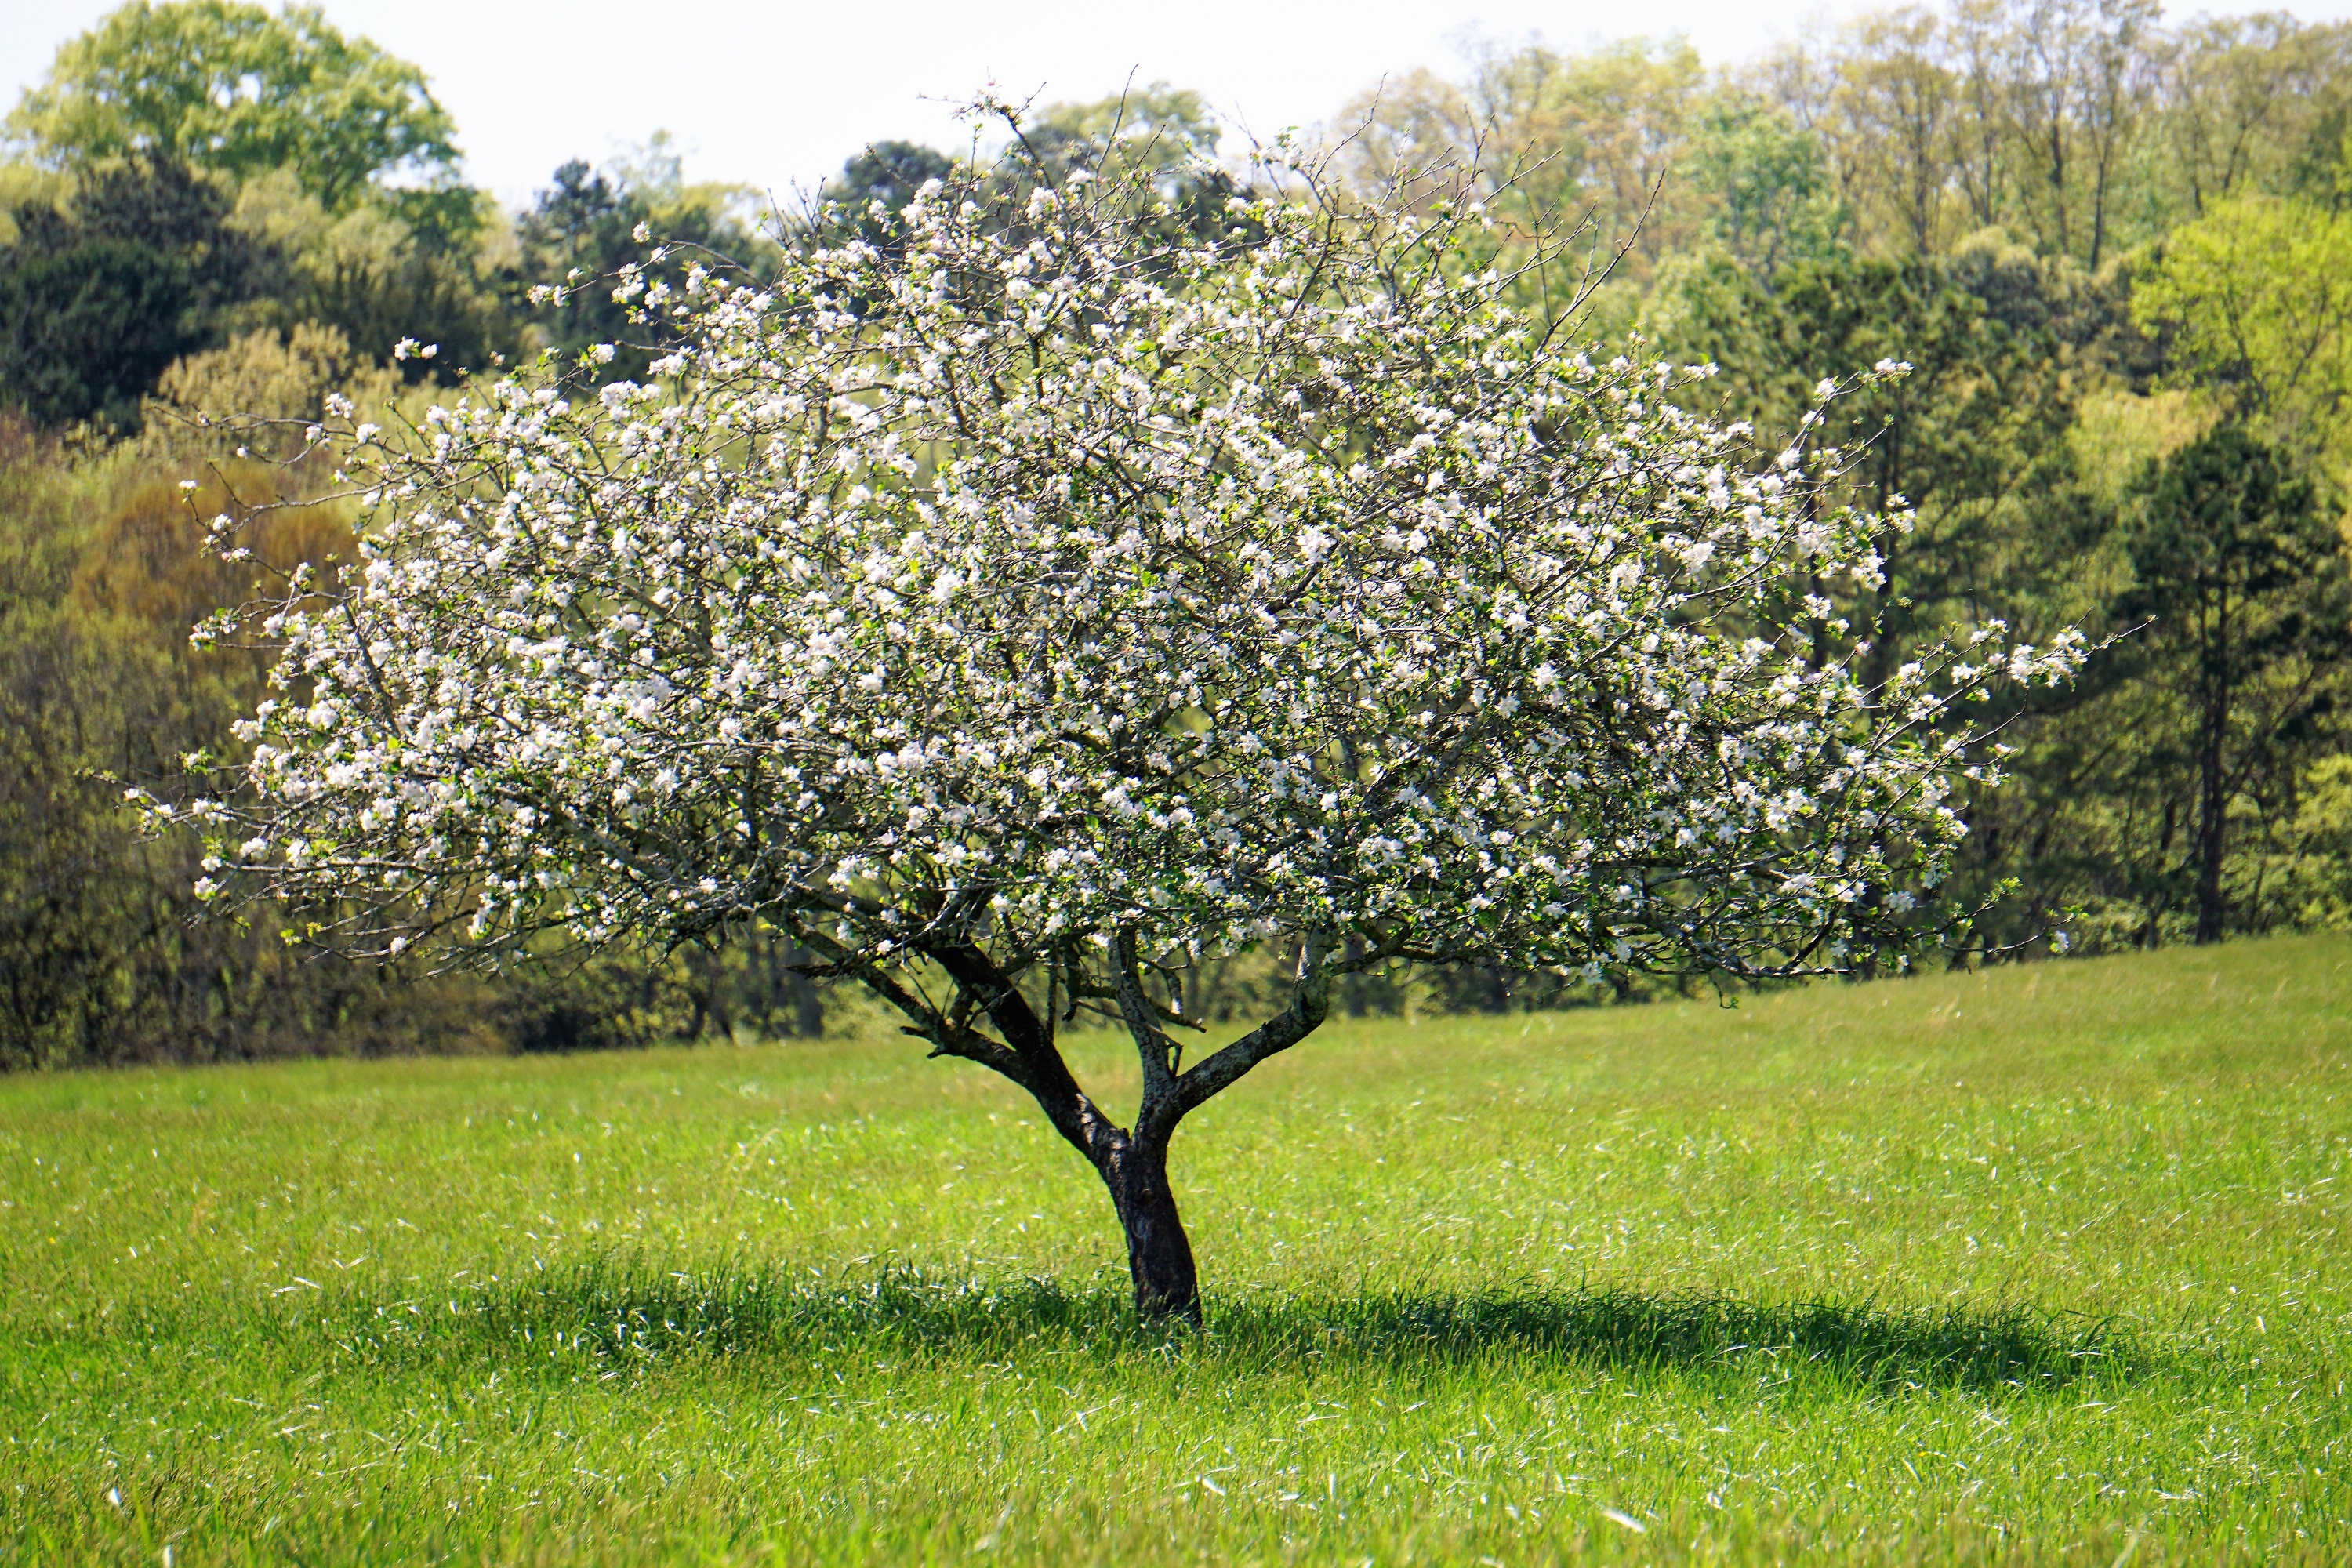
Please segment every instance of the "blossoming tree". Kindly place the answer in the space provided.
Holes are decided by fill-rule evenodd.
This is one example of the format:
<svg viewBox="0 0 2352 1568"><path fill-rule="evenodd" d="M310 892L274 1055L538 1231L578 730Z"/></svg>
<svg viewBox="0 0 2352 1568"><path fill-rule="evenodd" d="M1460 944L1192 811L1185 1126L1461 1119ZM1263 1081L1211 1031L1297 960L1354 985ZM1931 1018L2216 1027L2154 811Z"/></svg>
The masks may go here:
<svg viewBox="0 0 2352 1568"><path fill-rule="evenodd" d="M891 244L810 245L761 286L695 268L675 291L633 271L606 281L682 346L645 385L558 376L481 385L399 441L362 426L345 458L368 489L358 562L336 580L302 577L260 613L282 648L278 695L250 721L245 782L194 809L210 823L218 884L311 910L309 937L394 953L425 937L486 962L554 940L688 942L767 921L903 1013L909 1034L1017 1084L1108 1186L1144 1311L1198 1313L1196 1271L1168 1175L1170 1141L1187 1114L1322 1024L1335 977L1398 961L1754 977L1841 972L1911 944L1961 826L1946 801L1984 742L1960 705L1995 681L2064 678L2076 649L2011 647L1984 626L1873 690L1815 644L1838 582L1873 574L1872 520L1831 506L1840 456L1816 440L1765 455L1676 403L1695 372L1577 353L1513 311L1496 232L1473 204L1353 206L1298 174L1276 195L1234 199L1223 234L1169 221L1147 181L966 175L924 187ZM1235 1038L1197 1042L1181 977L1197 956L1253 943L1284 955L1287 1003ZM1055 1042L1081 1011L1117 1020L1139 1050L1141 1100L1124 1125L1076 1079Z"/></svg>

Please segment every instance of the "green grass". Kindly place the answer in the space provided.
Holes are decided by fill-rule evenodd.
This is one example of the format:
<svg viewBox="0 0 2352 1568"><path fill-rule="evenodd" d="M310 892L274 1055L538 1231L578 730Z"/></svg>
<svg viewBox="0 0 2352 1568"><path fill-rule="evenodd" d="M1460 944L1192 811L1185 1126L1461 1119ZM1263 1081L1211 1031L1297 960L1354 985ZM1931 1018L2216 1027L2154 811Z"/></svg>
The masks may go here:
<svg viewBox="0 0 2352 1568"><path fill-rule="evenodd" d="M1666 1560L2344 1561L2352 1556L2352 942L2310 939L1809 992L1743 1004L1333 1026L1188 1123L1175 1163L1212 1300L1205 1337L1136 1324L1106 1195L1016 1097L977 1070L883 1041L565 1059L396 1061L35 1077L0 1082L0 1557L45 1562L649 1561L1545 1563L1575 1553ZM1116 1100L1132 1092L1117 1047L1098 1041L1077 1054Z"/></svg>

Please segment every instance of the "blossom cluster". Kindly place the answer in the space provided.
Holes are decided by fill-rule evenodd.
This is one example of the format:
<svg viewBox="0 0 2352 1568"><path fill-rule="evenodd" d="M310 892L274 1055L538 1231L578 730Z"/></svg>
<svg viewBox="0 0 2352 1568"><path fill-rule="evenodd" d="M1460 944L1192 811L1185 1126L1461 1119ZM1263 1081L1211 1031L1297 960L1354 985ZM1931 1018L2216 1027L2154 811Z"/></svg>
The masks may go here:
<svg viewBox="0 0 2352 1568"><path fill-rule="evenodd" d="M1964 831L1952 795L1989 749L1967 705L1999 682L2066 679L2080 646L2011 647L2000 626L1973 627L1872 688L1813 636L1845 584L1875 582L1877 520L1832 504L1843 456L1808 432L1785 452L1689 411L1706 372L1574 348L1517 313L1476 208L1355 207L1297 184L1234 197L1221 226L1151 221L1154 195L1075 177L1005 198L1003 181L935 181L886 224L893 243L805 244L759 283L697 265L665 283L648 264L602 282L677 345L644 384L593 384L594 365L479 384L404 437L355 431L346 461L367 487L358 562L335 583L297 582L261 625L283 647L273 696L241 731L251 754L239 785L204 804L220 885L295 900L400 943L436 931L492 954L556 928L583 942L689 939L758 918L799 933L847 968L976 941L1008 957L1097 949L1124 931L1147 953L1179 956L1281 939L1331 964L1402 958L1526 967L1790 973L1832 968L1906 941Z"/></svg>

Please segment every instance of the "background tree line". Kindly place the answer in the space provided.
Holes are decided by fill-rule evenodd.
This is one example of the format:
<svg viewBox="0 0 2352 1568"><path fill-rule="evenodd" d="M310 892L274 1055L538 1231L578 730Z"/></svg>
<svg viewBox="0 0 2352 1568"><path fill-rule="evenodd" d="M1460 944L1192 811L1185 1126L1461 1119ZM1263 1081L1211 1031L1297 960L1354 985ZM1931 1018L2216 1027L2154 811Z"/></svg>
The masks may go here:
<svg viewBox="0 0 2352 1568"><path fill-rule="evenodd" d="M2352 613L2345 570L2352 306L2352 30L2273 14L2168 24L2147 0L1966 1L1880 11L1712 74L1685 43L1634 40L1572 55L1538 45L1482 47L1458 79L1417 72L1358 102L1340 121L1358 178L1475 179L1497 214L1523 225L1587 217L1598 258L1621 257L1597 304L1603 332L1636 333L1675 358L1720 365L1716 395L1775 445L1790 440L1815 381L1894 357L1913 374L1853 403L1837 439L1869 443L1851 478L1856 502L1912 516L1883 539L1885 586L1822 616L1818 653L1890 673L1921 638L1958 620L2129 633L2078 686L2013 715L2010 784L1969 799L1969 895L2019 884L1973 935L1985 951L2021 942L2072 909L2067 935L2094 947L2344 922L2352 909L2352 773L2342 707Z"/></svg>
<svg viewBox="0 0 2352 1568"><path fill-rule="evenodd" d="M1341 110L1328 128L1346 178L1480 183L1502 238L1581 219L1609 275L1586 331L1719 365L1712 394L1771 442L1790 440L1815 380L1895 357L1913 374L1850 404L1853 500L1912 519L1884 537L1885 588L1828 605L1816 651L1891 674L1914 645L1958 620L2132 632L2077 687L2013 714L2010 784L1969 798L1968 896L2017 883L1972 939L1998 952L2053 923L2092 948L2352 921L2352 752L2341 700L2352 630L2342 531L2352 484L2346 322L2352 310L2352 29L2275 15L2167 25L2152 4L1964 4L1884 11L1721 71L1677 39L1561 51L1538 43L1478 45L1457 74L1415 71ZM814 233L865 232L949 163L936 149L888 142L852 155L818 209L781 215L746 187L688 184L666 138L598 166L571 162L519 213L464 184L455 130L417 68L334 30L317 9L187 0L128 5L72 44L8 119L0 214L0 1065L338 1050L536 1048L820 1030L827 999L759 931L709 951L622 953L495 984L377 973L297 959L272 930L192 923L193 843L139 840L118 808L121 782L168 780L187 752L233 748L227 726L262 694L256 653L191 650L186 628L251 584L200 552L198 516L261 498L299 501L329 486L265 435L203 424L205 410L307 420L328 392L413 412L463 374L632 336L605 290L566 288L636 256L638 230L750 267ZM1201 163L1221 132L1196 95L1158 88L1037 113L1028 133L1049 168L1139 159L1206 222L1233 185ZM1351 980L1350 1011L1562 1005L1586 994L1548 976L1403 973ZM320 504L275 514L278 563L334 556L349 520ZM1208 963L1189 990L1213 1014L1247 1008L1272 958ZM640 378L659 343L638 343L598 374Z"/></svg>

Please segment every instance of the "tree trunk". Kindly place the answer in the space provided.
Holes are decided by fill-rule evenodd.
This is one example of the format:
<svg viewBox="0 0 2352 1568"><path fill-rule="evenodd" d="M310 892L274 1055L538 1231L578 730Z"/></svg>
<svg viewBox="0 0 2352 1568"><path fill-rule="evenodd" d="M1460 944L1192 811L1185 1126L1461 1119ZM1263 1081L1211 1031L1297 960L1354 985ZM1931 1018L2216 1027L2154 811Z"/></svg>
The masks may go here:
<svg viewBox="0 0 2352 1568"><path fill-rule="evenodd" d="M2197 885L2198 920L2195 942L2201 945L2221 941L2223 910L2221 875L2224 857L2226 795L2222 781L2220 735L2209 733L2200 760L2200 819L2199 825L2199 872Z"/></svg>
<svg viewBox="0 0 2352 1568"><path fill-rule="evenodd" d="M1166 1151L1133 1139L1118 1139L1101 1169L1126 1236L1138 1313L1146 1318L1181 1318L1198 1324L1202 1314L1194 1260L1166 1174Z"/></svg>
<svg viewBox="0 0 2352 1568"><path fill-rule="evenodd" d="M1167 1177L1168 1144L1184 1114L1320 1026L1328 1011L1331 949L1318 937L1302 937L1297 978L1288 1007L1180 1074L1181 1053L1161 1028L1144 986L1131 933L1118 930L1110 943L1116 996L1139 1050L1144 1087L1134 1131L1119 1128L1080 1088L1055 1047L1051 1024L984 951L973 945L945 942L919 950L946 971L960 991L956 1012L943 1013L878 969L868 967L859 978L914 1023L908 1032L933 1041L933 1055L957 1056L986 1066L1029 1092L1055 1129L1101 1174L1127 1238L1137 1310L1147 1320L1183 1319L1197 1325L1202 1317L1195 1263ZM1002 1041L980 1034L966 1022L974 1005L984 1008ZM1157 1011L1173 1019L1177 998Z"/></svg>

